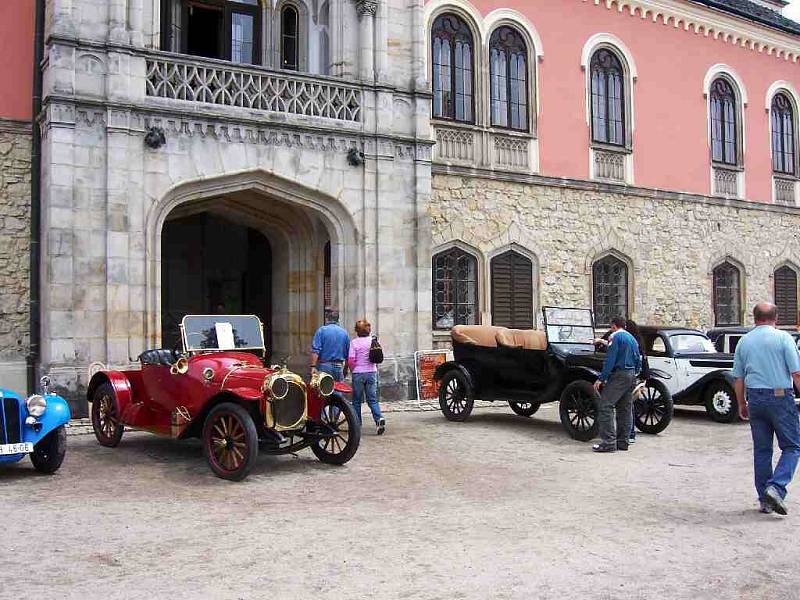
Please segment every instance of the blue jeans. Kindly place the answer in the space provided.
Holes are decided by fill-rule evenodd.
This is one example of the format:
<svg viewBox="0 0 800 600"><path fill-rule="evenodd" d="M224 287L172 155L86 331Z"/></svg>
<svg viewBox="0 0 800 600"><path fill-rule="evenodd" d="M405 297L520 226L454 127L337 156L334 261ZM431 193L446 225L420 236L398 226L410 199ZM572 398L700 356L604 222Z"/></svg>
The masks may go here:
<svg viewBox="0 0 800 600"><path fill-rule="evenodd" d="M784 390L784 396L776 396L774 390L747 388L747 396L754 450L754 472L755 486L760 499L764 497L764 489L769 486L774 486L783 497L787 496L786 488L792 478L800 458L800 423L792 389ZM773 448L773 436L777 437L781 455L774 471L772 466Z"/></svg>
<svg viewBox="0 0 800 600"><path fill-rule="evenodd" d="M343 368L339 366L332 363L318 363L317 367L318 371L324 372L332 376L336 382L340 382L344 380L343 372Z"/></svg>
<svg viewBox="0 0 800 600"><path fill-rule="evenodd" d="M366 373L356 373L352 374L353 392L352 404L360 424L361 422L361 404L363 396L366 394L366 401L371 411L376 425L378 424L382 416L377 397L377 372L368 372Z"/></svg>

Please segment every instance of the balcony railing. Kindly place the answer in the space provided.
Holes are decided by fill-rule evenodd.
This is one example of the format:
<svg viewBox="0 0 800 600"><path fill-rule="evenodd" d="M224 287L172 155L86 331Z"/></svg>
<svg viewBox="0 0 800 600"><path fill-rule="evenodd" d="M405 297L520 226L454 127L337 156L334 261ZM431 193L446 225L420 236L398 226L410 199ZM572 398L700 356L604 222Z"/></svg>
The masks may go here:
<svg viewBox="0 0 800 600"><path fill-rule="evenodd" d="M146 96L153 97L254 110L284 113L354 122L360 122L362 101L360 89L355 86L310 76L291 75L281 72L268 71L257 67L243 67L194 57L188 58L161 54L146 57Z"/></svg>

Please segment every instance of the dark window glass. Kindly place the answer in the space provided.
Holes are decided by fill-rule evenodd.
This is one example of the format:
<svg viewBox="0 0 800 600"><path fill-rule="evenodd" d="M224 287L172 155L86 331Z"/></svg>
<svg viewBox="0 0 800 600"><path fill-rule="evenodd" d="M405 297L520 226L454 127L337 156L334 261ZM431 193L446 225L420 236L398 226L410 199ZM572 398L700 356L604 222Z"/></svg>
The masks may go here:
<svg viewBox="0 0 800 600"><path fill-rule="evenodd" d="M433 320L434 328L446 330L457 324L478 324L478 314L477 261L474 256L458 248L452 248L434 256L432 261L433 273Z"/></svg>
<svg viewBox="0 0 800 600"><path fill-rule="evenodd" d="M626 145L624 72L620 60L612 51L605 49L600 49L592 56L590 68L591 92L592 138L594 142L623 146Z"/></svg>
<svg viewBox="0 0 800 600"><path fill-rule="evenodd" d="M493 325L522 329L533 329L533 265L530 259L515 251L508 251L493 258L491 262L492 320Z"/></svg>
<svg viewBox="0 0 800 600"><path fill-rule="evenodd" d="M495 30L490 39L491 116L493 126L522 130L528 130L527 71L527 51L523 38L515 29L503 26Z"/></svg>
<svg viewBox="0 0 800 600"><path fill-rule="evenodd" d="M283 69L292 70L298 70L299 62L298 47L298 38L299 22L297 9L292 6L285 6L281 12L281 65Z"/></svg>
<svg viewBox="0 0 800 600"><path fill-rule="evenodd" d="M773 171L777 173L795 175L796 170L795 161L794 117L792 104L785 94L779 93L774 96L771 107L771 123L772 145Z"/></svg>
<svg viewBox="0 0 800 600"><path fill-rule="evenodd" d="M433 117L466 122L473 122L473 45L471 33L465 22L456 16L447 14L437 17L432 28L432 41L433 101Z"/></svg>
<svg viewBox="0 0 800 600"><path fill-rule="evenodd" d="M783 326L795 326L798 322L798 302L797 295L798 289L797 274L795 270L787 266L782 266L775 271L774 276L774 293L775 303L778 309L778 320L777 324Z"/></svg>
<svg viewBox="0 0 800 600"><path fill-rule="evenodd" d="M720 163L734 165L738 164L738 149L736 97L733 88L727 80L720 78L712 82L710 97L712 160Z"/></svg>
<svg viewBox="0 0 800 600"><path fill-rule="evenodd" d="M741 324L741 302L740 273L738 268L729 262L725 262L713 269L713 293L715 320L716 326L732 326Z"/></svg>
<svg viewBox="0 0 800 600"><path fill-rule="evenodd" d="M614 316L627 316L628 310L628 269L626 264L615 256L609 255L595 262L593 266L593 295L595 318L597 324L603 326L609 325Z"/></svg>
<svg viewBox="0 0 800 600"><path fill-rule="evenodd" d="M323 271L323 305L325 311L332 307L332 291L331 287L332 277L331 246L330 242L326 242L324 246L323 257L324 268Z"/></svg>

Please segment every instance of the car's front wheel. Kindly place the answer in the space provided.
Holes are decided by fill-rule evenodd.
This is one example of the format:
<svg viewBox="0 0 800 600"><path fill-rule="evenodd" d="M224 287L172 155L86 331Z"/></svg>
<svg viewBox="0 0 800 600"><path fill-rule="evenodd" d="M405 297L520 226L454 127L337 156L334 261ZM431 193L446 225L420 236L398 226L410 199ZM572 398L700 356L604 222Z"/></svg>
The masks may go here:
<svg viewBox="0 0 800 600"><path fill-rule="evenodd" d="M573 438L580 441L589 441L597 436L598 429L596 400L597 395L591 382L583 380L577 380L567 385L561 394L559 410L561 422L568 434Z"/></svg>
<svg viewBox="0 0 800 600"><path fill-rule="evenodd" d="M536 413L540 407L539 403L527 401L523 402L517 401L509 401L509 405L513 412L520 416L529 417Z"/></svg>
<svg viewBox="0 0 800 600"><path fill-rule="evenodd" d="M62 425L52 431L34 446L34 450L30 457L34 467L39 473L51 474L58 470L62 464L66 453L67 441L66 428Z"/></svg>
<svg viewBox="0 0 800 600"><path fill-rule="evenodd" d="M439 390L439 401L442 412L447 419L453 421L465 421L470 415L474 406L473 392L465 375L456 369L446 372L442 379Z"/></svg>
<svg viewBox="0 0 800 600"><path fill-rule="evenodd" d="M110 383L104 383L97 388L92 397L91 417L93 429L98 443L107 447L115 447L120 443L124 430L124 426L121 421L118 405L113 387Z"/></svg>
<svg viewBox="0 0 800 600"><path fill-rule="evenodd" d="M322 409L321 416L322 433L327 435L317 439L311 444L311 450L322 463L341 465L349 461L355 454L360 444L361 427L352 406L341 398L332 397Z"/></svg>
<svg viewBox="0 0 800 600"><path fill-rule="evenodd" d="M705 403L706 409L710 417L715 421L721 423L732 423L738 419L738 405L733 388L726 381L713 381L706 390L705 395Z"/></svg>
<svg viewBox="0 0 800 600"><path fill-rule="evenodd" d="M241 405L227 402L215 406L206 418L203 429L203 444L205 456L211 469L218 477L229 480L240 481L247 477L256 462L258 454L258 434L252 417Z"/></svg>
<svg viewBox="0 0 800 600"><path fill-rule="evenodd" d="M653 379L648 379L639 397L634 399L634 418L636 427L644 433L657 434L665 430L670 423L673 416L673 402L671 394L663 382Z"/></svg>

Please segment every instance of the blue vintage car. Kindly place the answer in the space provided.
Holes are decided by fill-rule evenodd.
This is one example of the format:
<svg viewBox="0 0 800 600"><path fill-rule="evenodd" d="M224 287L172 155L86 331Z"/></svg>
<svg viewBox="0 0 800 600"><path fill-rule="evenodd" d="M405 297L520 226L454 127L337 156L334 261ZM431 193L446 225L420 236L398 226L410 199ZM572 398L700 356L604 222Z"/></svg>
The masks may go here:
<svg viewBox="0 0 800 600"><path fill-rule="evenodd" d="M53 473L61 467L66 451L66 425L72 417L67 402L60 396L46 391L49 384L48 378L42 377L43 394L34 394L26 399L13 391L0 388L0 464L17 462L29 455L36 470L43 473Z"/></svg>

